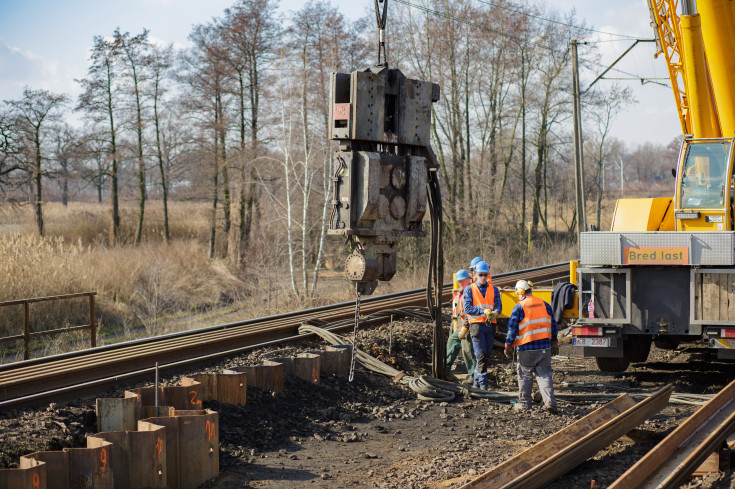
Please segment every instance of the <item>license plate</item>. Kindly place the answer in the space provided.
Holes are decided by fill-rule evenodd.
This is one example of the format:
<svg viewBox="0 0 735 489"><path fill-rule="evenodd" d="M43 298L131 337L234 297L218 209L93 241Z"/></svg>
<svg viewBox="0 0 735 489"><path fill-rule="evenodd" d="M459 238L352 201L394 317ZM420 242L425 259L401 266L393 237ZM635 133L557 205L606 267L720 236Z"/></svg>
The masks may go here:
<svg viewBox="0 0 735 489"><path fill-rule="evenodd" d="M610 338L592 338L588 337L578 338L574 337L573 340L573 346L594 347L609 347Z"/></svg>

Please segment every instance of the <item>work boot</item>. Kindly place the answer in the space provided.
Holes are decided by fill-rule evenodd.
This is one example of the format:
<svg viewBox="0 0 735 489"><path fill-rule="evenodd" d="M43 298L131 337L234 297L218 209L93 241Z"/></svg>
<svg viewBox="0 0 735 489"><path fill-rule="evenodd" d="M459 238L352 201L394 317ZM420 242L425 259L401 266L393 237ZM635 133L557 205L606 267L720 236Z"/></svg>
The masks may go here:
<svg viewBox="0 0 735 489"><path fill-rule="evenodd" d="M470 376L460 382L464 385L471 385L474 387L475 385L472 377Z"/></svg>
<svg viewBox="0 0 735 489"><path fill-rule="evenodd" d="M489 387L489 385L484 385L480 387L481 390L486 391L490 390Z"/></svg>
<svg viewBox="0 0 735 489"><path fill-rule="evenodd" d="M546 411L552 414L558 414L558 409L555 405L549 404L548 403L545 407Z"/></svg>
<svg viewBox="0 0 735 489"><path fill-rule="evenodd" d="M531 406L527 406L521 403L516 403L513 405L513 409L516 410L529 410Z"/></svg>

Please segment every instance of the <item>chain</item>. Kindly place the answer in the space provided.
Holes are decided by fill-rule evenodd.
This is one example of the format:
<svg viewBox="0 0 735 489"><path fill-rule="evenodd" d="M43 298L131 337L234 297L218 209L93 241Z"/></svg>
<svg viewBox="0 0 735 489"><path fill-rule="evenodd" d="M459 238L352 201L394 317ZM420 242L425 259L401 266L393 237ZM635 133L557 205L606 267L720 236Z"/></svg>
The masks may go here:
<svg viewBox="0 0 735 489"><path fill-rule="evenodd" d="M357 346L357 335L359 323L360 309L360 298L359 285L356 281L355 285L356 293L355 321L354 326L352 348L352 353L349 376L349 381L352 382L354 378L354 374L356 358Z"/></svg>

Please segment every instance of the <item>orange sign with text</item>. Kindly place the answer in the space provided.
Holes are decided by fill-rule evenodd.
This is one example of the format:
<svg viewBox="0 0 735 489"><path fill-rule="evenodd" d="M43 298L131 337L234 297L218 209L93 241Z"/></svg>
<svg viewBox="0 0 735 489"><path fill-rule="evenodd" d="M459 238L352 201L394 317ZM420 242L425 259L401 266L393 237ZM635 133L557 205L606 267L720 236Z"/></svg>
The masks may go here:
<svg viewBox="0 0 735 489"><path fill-rule="evenodd" d="M637 265L689 265L688 247L626 247L624 250L624 264Z"/></svg>

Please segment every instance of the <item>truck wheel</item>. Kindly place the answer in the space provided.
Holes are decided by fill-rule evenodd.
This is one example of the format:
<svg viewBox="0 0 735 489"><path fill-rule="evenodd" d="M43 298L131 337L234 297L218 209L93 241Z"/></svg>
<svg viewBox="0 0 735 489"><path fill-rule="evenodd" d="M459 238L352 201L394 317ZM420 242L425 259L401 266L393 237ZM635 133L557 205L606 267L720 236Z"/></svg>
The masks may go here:
<svg viewBox="0 0 735 489"><path fill-rule="evenodd" d="M647 359L650 351L652 340L651 336L632 336L624 340L624 355L630 362L634 363L645 362Z"/></svg>
<svg viewBox="0 0 735 489"><path fill-rule="evenodd" d="M628 367L630 363L630 359L623 357L624 358L604 357L596 357L596 362L599 370L606 372L621 372L625 371Z"/></svg>

